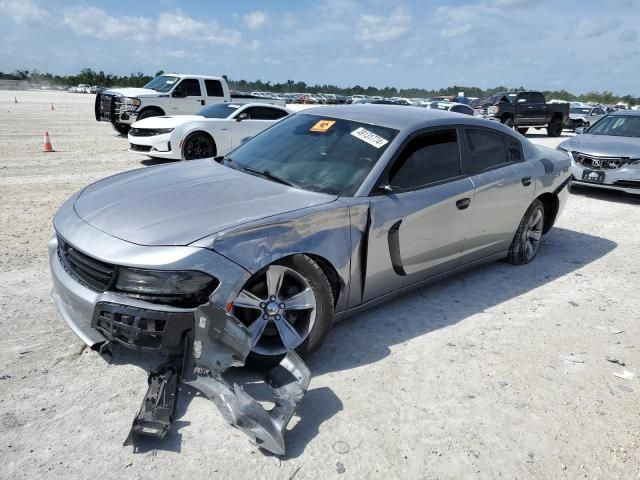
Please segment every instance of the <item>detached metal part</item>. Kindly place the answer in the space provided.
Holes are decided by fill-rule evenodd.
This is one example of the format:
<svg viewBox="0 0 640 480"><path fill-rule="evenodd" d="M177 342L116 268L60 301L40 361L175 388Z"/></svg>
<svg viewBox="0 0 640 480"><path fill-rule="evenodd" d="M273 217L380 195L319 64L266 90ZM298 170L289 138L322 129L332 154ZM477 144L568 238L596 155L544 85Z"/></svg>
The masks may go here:
<svg viewBox="0 0 640 480"><path fill-rule="evenodd" d="M257 446L278 455L286 453L283 434L298 404L306 392L310 381L310 371L299 356L291 350L276 367L270 371L264 379L265 383L271 388L275 407L267 411L237 383L231 385L221 374L230 367L243 366L251 348L251 335L247 328L232 315L211 303L197 309L192 343L188 339L182 378L182 382L195 388L200 391L213 401L227 422L244 432Z"/></svg>
<svg viewBox="0 0 640 480"><path fill-rule="evenodd" d="M139 412L135 418L132 427L124 445L135 445L138 436L153 436L161 439L165 437L173 421L176 404L176 398L179 372L174 365L165 365L155 372L151 372L148 379L149 386Z"/></svg>

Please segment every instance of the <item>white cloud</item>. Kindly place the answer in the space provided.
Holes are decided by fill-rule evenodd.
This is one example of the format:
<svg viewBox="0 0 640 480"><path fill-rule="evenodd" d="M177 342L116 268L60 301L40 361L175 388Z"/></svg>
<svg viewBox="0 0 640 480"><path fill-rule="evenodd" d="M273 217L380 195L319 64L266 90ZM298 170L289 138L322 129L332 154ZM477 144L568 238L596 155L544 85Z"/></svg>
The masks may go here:
<svg viewBox="0 0 640 480"><path fill-rule="evenodd" d="M355 60L356 63L362 65L373 65L379 63L380 60L378 58L368 57L360 57Z"/></svg>
<svg viewBox="0 0 640 480"><path fill-rule="evenodd" d="M461 24L453 25L447 28L442 29L440 32L441 36L447 38L462 36L468 33L472 28L472 24L470 23Z"/></svg>
<svg viewBox="0 0 640 480"><path fill-rule="evenodd" d="M633 42L637 40L638 38L638 31L634 29L629 29L622 31L619 37L620 40L624 42Z"/></svg>
<svg viewBox="0 0 640 480"><path fill-rule="evenodd" d="M410 31L410 22L411 18L402 8L398 8L389 16L367 15L361 15L358 27L358 38L368 42L386 42L398 39L407 35Z"/></svg>
<svg viewBox="0 0 640 480"><path fill-rule="evenodd" d="M215 20L205 23L195 20L181 11L179 8L173 11L160 13L156 26L158 37L174 37L199 42L214 44L221 44L234 46L239 44L241 39L241 33L235 30L228 30L221 27Z"/></svg>
<svg viewBox="0 0 640 480"><path fill-rule="evenodd" d="M266 24L268 20L268 15L261 11L256 11L247 14L242 18L249 29L254 30L258 29Z"/></svg>
<svg viewBox="0 0 640 480"><path fill-rule="evenodd" d="M581 39L596 38L600 37L608 33L612 30L613 25L610 20L597 19L583 19L577 23L573 30L574 36Z"/></svg>
<svg viewBox="0 0 640 480"><path fill-rule="evenodd" d="M531 0L491 0L486 3L489 8L504 9L521 9L528 8L534 5L535 2Z"/></svg>
<svg viewBox="0 0 640 480"><path fill-rule="evenodd" d="M0 14L5 16L18 23L41 23L48 19L50 14L48 10L40 7L30 0L0 0Z"/></svg>
<svg viewBox="0 0 640 480"><path fill-rule="evenodd" d="M65 11L63 16L64 22L71 30L80 35L86 35L95 37L102 40L111 39L127 39L144 40L148 39L153 29L153 24L151 20L143 17L135 17L125 16L115 17L110 15L101 8L84 5L80 5L69 8Z"/></svg>

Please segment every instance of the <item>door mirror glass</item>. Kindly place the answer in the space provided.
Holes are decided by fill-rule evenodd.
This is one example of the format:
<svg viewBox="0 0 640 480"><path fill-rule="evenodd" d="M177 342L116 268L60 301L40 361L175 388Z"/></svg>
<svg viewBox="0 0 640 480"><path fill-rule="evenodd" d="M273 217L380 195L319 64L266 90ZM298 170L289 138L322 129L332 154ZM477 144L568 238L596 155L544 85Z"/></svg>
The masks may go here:
<svg viewBox="0 0 640 480"><path fill-rule="evenodd" d="M377 186L377 191L381 192L385 194L388 194L393 192L393 188L391 185L387 184L381 184Z"/></svg>
<svg viewBox="0 0 640 480"><path fill-rule="evenodd" d="M236 121L240 122L241 121L249 119L250 117L248 113L242 112L236 117Z"/></svg>
<svg viewBox="0 0 640 480"><path fill-rule="evenodd" d="M172 97L178 98L182 98L186 97L186 91L181 88L177 87L172 93Z"/></svg>

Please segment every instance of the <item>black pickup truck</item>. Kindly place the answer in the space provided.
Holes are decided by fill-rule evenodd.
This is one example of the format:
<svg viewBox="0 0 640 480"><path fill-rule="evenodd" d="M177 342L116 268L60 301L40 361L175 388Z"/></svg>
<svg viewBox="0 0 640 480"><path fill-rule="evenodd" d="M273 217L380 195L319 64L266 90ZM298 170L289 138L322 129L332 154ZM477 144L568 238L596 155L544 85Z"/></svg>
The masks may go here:
<svg viewBox="0 0 640 480"><path fill-rule="evenodd" d="M548 135L553 138L561 135L564 124L569 117L569 103L547 103L543 93L531 91L519 91L517 92L501 92L484 99L476 100L472 106L484 116L492 120L499 121L507 126L517 129L521 134L525 134L530 127L541 128L546 127Z"/></svg>

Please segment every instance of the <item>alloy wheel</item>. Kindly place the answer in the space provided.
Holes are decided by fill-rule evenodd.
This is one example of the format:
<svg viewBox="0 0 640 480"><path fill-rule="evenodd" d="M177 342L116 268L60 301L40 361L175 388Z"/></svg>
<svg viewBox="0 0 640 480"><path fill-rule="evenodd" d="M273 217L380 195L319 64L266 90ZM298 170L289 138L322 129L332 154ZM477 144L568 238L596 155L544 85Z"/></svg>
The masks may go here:
<svg viewBox="0 0 640 480"><path fill-rule="evenodd" d="M250 280L233 303L233 314L245 324L251 334L253 352L262 355L274 356L283 354L300 346L308 337L314 325L316 316L316 299L314 291L306 278L291 268L281 265L271 265L267 269Z"/></svg>
<svg viewBox="0 0 640 480"><path fill-rule="evenodd" d="M528 220L526 229L525 230L525 257L530 261L535 257L542 237L543 223L543 213L540 208L536 208L532 213Z"/></svg>
<svg viewBox="0 0 640 480"><path fill-rule="evenodd" d="M197 135L190 138L184 148L185 154L185 159L189 160L194 159L208 158L212 156L211 147L209 140L205 137L201 135Z"/></svg>

